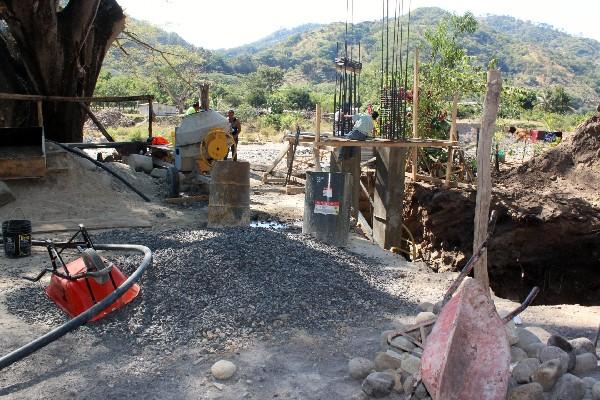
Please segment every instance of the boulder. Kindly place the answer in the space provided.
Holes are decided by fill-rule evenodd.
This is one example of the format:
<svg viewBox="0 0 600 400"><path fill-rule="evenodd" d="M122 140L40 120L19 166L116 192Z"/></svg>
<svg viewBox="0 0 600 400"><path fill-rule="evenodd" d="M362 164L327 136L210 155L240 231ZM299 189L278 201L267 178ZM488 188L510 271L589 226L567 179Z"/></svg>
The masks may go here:
<svg viewBox="0 0 600 400"><path fill-rule="evenodd" d="M417 309L421 312L433 312L434 308L434 304L433 304L429 302L423 302L418 304Z"/></svg>
<svg viewBox="0 0 600 400"><path fill-rule="evenodd" d="M548 339L547 344L548 346L552 346L557 347L568 353L572 352L573 351L573 347L569 342L568 340L561 336L557 335L553 335Z"/></svg>
<svg viewBox="0 0 600 400"><path fill-rule="evenodd" d="M405 351L411 351L415 349L416 345L414 345L411 341L406 338L402 336L398 336L391 341L391 343L394 347L399 348Z"/></svg>
<svg viewBox="0 0 600 400"><path fill-rule="evenodd" d="M370 360L365 358L357 357L359 358L354 358L349 361L348 365L349 375L354 379L363 379L369 375L375 368L374 363Z"/></svg>
<svg viewBox="0 0 600 400"><path fill-rule="evenodd" d="M550 396L550 400L580 400L584 397L585 393L585 385L583 381L577 377L571 374L567 373L560 378L556 384Z"/></svg>
<svg viewBox="0 0 600 400"><path fill-rule="evenodd" d="M408 354L402 361L401 364L401 369L406 372L410 374L415 375L419 373L420 369L420 364L421 360L417 357L413 355Z"/></svg>
<svg viewBox="0 0 600 400"><path fill-rule="evenodd" d="M531 378L533 374L540 364L540 360L533 358L525 358L517 363L513 369L511 375L515 380L518 384L523 384L531 382Z"/></svg>
<svg viewBox="0 0 600 400"><path fill-rule="evenodd" d="M231 378L235 373L237 369L236 365L230 361L224 360L220 360L214 364L211 368L211 372L213 376L217 379L221 380L225 380Z"/></svg>
<svg viewBox="0 0 600 400"><path fill-rule="evenodd" d="M527 347L532 344L535 343L541 343L540 339L534 334L528 330L524 328L518 328L516 329L519 340L517 344L516 345L527 351Z"/></svg>
<svg viewBox="0 0 600 400"><path fill-rule="evenodd" d="M598 363L596 355L592 353L584 353L576 356L575 368L573 370L574 374L580 375L584 374L593 370L598 366Z"/></svg>
<svg viewBox="0 0 600 400"><path fill-rule="evenodd" d="M517 328L514 322L512 320L505 324L505 328L509 343L512 346L517 345L519 342L519 337L517 332Z"/></svg>
<svg viewBox="0 0 600 400"><path fill-rule="evenodd" d="M0 207L1 207L12 202L16 200L16 198L14 194L10 189L6 183L2 181L0 181Z"/></svg>
<svg viewBox="0 0 600 400"><path fill-rule="evenodd" d="M367 376L363 382L361 387L364 393L370 396L377 398L381 398L389 395L394 387L395 381L394 376L388 373L384 372L373 372Z"/></svg>
<svg viewBox="0 0 600 400"><path fill-rule="evenodd" d="M527 354L524 350L520 348L515 346L511 346L511 363L516 363L524 359L528 358Z"/></svg>
<svg viewBox="0 0 600 400"><path fill-rule="evenodd" d="M554 346L548 346L542 349L541 349L538 357L541 362L545 362L554 359L559 359L561 363L561 374L565 374L568 370L569 360L569 356L566 352L559 348Z"/></svg>
<svg viewBox="0 0 600 400"><path fill-rule="evenodd" d="M402 360L400 355L396 356L387 352L378 352L374 360L374 366L376 371L380 372L385 371L390 369L395 370L401 367Z"/></svg>
<svg viewBox="0 0 600 400"><path fill-rule="evenodd" d="M543 389L541 385L537 383L530 383L524 385L518 386L509 391L508 395L507 400L544 400Z"/></svg>
<svg viewBox="0 0 600 400"><path fill-rule="evenodd" d="M592 396L593 400L600 400L600 382L598 382L594 384L592 388Z"/></svg>
<svg viewBox="0 0 600 400"><path fill-rule="evenodd" d="M535 370L532 376L532 381L539 383L543 387L544 391L550 391L554 386L558 380L561 375L560 372L561 368L560 361L561 360L555 359L543 363Z"/></svg>
<svg viewBox="0 0 600 400"><path fill-rule="evenodd" d="M595 353L596 351L595 347L593 343L590 339L583 337L579 338L573 339L569 341L573 348L573 352L577 355L585 353Z"/></svg>
<svg viewBox="0 0 600 400"><path fill-rule="evenodd" d="M540 351L546 347L548 347L546 345L540 342L536 343L532 343L525 347L524 349L528 355L528 357L536 358L540 356L539 355Z"/></svg>
<svg viewBox="0 0 600 400"><path fill-rule="evenodd" d="M392 330L385 330L387 331L383 331L380 338L380 349L383 351L387 350L389 347L387 340L388 335L396 331Z"/></svg>

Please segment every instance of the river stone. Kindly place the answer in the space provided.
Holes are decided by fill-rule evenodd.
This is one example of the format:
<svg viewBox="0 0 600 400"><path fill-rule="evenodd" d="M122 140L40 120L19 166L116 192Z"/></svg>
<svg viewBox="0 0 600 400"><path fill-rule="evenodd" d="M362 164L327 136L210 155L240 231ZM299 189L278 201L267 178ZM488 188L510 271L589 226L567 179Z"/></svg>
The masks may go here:
<svg viewBox="0 0 600 400"><path fill-rule="evenodd" d="M394 376L388 373L384 372L373 372L367 376L363 382L361 387L364 393L370 396L377 398L381 398L389 395L391 392L395 382Z"/></svg>
<svg viewBox="0 0 600 400"><path fill-rule="evenodd" d="M380 338L380 349L383 351L387 350L389 347L387 340L388 335L396 331L392 330L385 330L387 331L383 331Z"/></svg>
<svg viewBox="0 0 600 400"><path fill-rule="evenodd" d="M229 361L225 360L220 360L215 363L211 368L211 372L213 376L217 379L221 380L225 380L231 378L235 373L237 368L235 364Z"/></svg>
<svg viewBox="0 0 600 400"><path fill-rule="evenodd" d="M575 363L574 373L578 375L584 374L593 370L597 367L598 364L596 355L592 353L585 353L576 356L576 365Z"/></svg>
<svg viewBox="0 0 600 400"><path fill-rule="evenodd" d="M401 365L402 370L409 373L413 375L416 375L420 370L420 362L421 360L417 357L409 354L402 360Z"/></svg>
<svg viewBox="0 0 600 400"><path fill-rule="evenodd" d="M167 175L167 170L163 168L155 168L151 171L150 175L155 178L160 178L165 179Z"/></svg>
<svg viewBox="0 0 600 400"><path fill-rule="evenodd" d="M547 344L549 346L553 346L558 347L564 351L568 353L573 351L573 347L569 342L568 340L561 336L557 335L553 335L548 339Z"/></svg>
<svg viewBox="0 0 600 400"><path fill-rule="evenodd" d="M577 377L571 374L567 373L560 378L556 384L550 396L550 400L580 400L584 397L585 393L585 385L583 381Z"/></svg>
<svg viewBox="0 0 600 400"><path fill-rule="evenodd" d="M519 342L519 337L517 332L517 328L514 322L512 320L505 324L505 328L509 343L512 346L517 345Z"/></svg>
<svg viewBox="0 0 600 400"><path fill-rule="evenodd" d="M415 391L415 397L418 399L422 400L427 398L428 397L428 393L423 383L420 383L417 387Z"/></svg>
<svg viewBox="0 0 600 400"><path fill-rule="evenodd" d="M402 336L398 336L391 341L391 344L396 347L404 350L405 351L410 351L414 350L416 346L409 340L406 338Z"/></svg>
<svg viewBox="0 0 600 400"><path fill-rule="evenodd" d="M600 400L600 382L598 382L594 384L592 388L592 396L593 400Z"/></svg>
<svg viewBox="0 0 600 400"><path fill-rule="evenodd" d="M527 354L524 350L520 348L515 346L511 346L511 363L516 363L524 359L528 358Z"/></svg>
<svg viewBox="0 0 600 400"><path fill-rule="evenodd" d="M538 357L541 362L545 362L554 359L559 359L561 363L561 368L560 373L563 374L568 371L569 356L566 352L559 348L554 346L548 346L541 350Z"/></svg>
<svg viewBox="0 0 600 400"><path fill-rule="evenodd" d="M538 358L541 351L543 349L547 347L546 345L540 342L536 342L538 343L532 343L530 344L525 348L524 349L528 355L528 357L534 358Z"/></svg>
<svg viewBox="0 0 600 400"><path fill-rule="evenodd" d="M527 351L527 347L532 344L535 343L541 343L540 339L534 334L528 330L524 328L518 328L516 329L519 340L517 344L516 345Z"/></svg>
<svg viewBox="0 0 600 400"><path fill-rule="evenodd" d="M401 367L402 360L398 357L396 357L386 352L378 352L375 357L374 362L375 370L379 372L385 371L390 369L395 370Z"/></svg>
<svg viewBox="0 0 600 400"><path fill-rule="evenodd" d="M556 383L560 376L560 359L554 359L543 363L535 370L532 376L532 381L539 383L543 387L544 391L550 391Z"/></svg>
<svg viewBox="0 0 600 400"><path fill-rule="evenodd" d="M598 381L595 379L591 377L586 377L582 378L582 380L584 383L586 387L586 389L590 389L590 391L593 387Z"/></svg>
<svg viewBox="0 0 600 400"><path fill-rule="evenodd" d="M573 339L568 342L572 345L575 354L578 355L585 353L595 353L596 351L595 347L593 343L590 339L583 337L579 338Z"/></svg>
<svg viewBox="0 0 600 400"><path fill-rule="evenodd" d="M408 394L412 393L414 384L415 384L415 377L412 375L408 375L408 376L404 381L403 385L404 393L408 395Z"/></svg>
<svg viewBox="0 0 600 400"><path fill-rule="evenodd" d="M370 360L365 358L357 357L359 358L354 358L349 361L348 365L349 375L354 379L363 379L370 374L369 373L375 369L375 364Z"/></svg>
<svg viewBox="0 0 600 400"><path fill-rule="evenodd" d="M434 304L433 304L429 302L423 302L418 304L417 309L421 312L433 312L434 308Z"/></svg>
<svg viewBox="0 0 600 400"><path fill-rule="evenodd" d="M422 322L423 322L435 319L436 315L432 312L420 312L416 317L415 323L418 324Z"/></svg>
<svg viewBox="0 0 600 400"><path fill-rule="evenodd" d="M513 369L511 374L518 384L523 384L531 382L531 377L540 364L540 360L533 358L525 358L517 363L517 364Z"/></svg>
<svg viewBox="0 0 600 400"><path fill-rule="evenodd" d="M542 386L538 383L529 383L524 385L518 386L510 391L507 400L542 400L544 399Z"/></svg>

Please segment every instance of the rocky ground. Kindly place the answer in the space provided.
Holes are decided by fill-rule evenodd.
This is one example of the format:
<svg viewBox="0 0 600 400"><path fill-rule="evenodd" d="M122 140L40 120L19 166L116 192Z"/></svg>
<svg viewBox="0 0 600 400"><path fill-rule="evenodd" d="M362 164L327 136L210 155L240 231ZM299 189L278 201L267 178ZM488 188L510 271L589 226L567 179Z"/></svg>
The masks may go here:
<svg viewBox="0 0 600 400"><path fill-rule="evenodd" d="M206 228L206 203L164 205L158 193L151 204L126 202L128 209L147 209L145 216L152 226L145 229L110 230L93 234L101 241L145 243L153 249L156 261L141 281L141 294L134 302L98 323L93 322L0 372L0 397L10 399L44 399L57 398L106 399L341 399L363 398L362 381L351 378L347 362L357 356L372 360L380 350L380 332L401 327L413 319L421 302L437 302L455 274L450 272L434 273L423 263L408 263L400 256L386 252L354 233L347 249L335 249L300 235L297 223L302 219L303 195L282 195L280 186L260 183L261 172L280 151L282 144L241 147L240 158L256 159L250 188L254 223L270 227L233 230L211 230ZM9 260L0 254L0 354L4 354L50 330L66 319L43 295L41 286L24 281L20 276L35 274L48 260L41 248L29 259ZM547 332L573 338L582 336L593 337L600 315L599 307L561 306L531 307L521 316L526 325L544 328ZM121 254L106 254L129 272L137 259ZM501 312L514 308L513 302L495 298ZM226 363L214 364L221 359L234 363L235 367ZM399 393L390 393L389 399L401 398ZM82 181L93 179L84 174ZM106 182L106 191L114 183ZM60 208L60 202L54 202L53 207ZM90 207L88 216L96 212Z"/></svg>

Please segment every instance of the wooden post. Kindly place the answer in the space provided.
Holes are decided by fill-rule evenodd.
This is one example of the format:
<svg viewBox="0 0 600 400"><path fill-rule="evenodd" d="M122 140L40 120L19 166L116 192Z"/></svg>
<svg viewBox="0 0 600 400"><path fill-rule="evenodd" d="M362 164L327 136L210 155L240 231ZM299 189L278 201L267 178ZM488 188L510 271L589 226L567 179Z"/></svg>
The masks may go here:
<svg viewBox="0 0 600 400"><path fill-rule="evenodd" d="M320 150L318 144L320 141L321 128L322 112L321 104L317 104L316 107L315 133L315 144L313 148L314 154L315 167L315 171L320 172L322 171L321 165L320 154Z"/></svg>
<svg viewBox="0 0 600 400"><path fill-rule="evenodd" d="M154 115L153 108L153 100L150 98L148 101L148 110L149 115L148 116L149 120L148 131L148 137L151 139L153 136L153 125L152 127Z"/></svg>
<svg viewBox="0 0 600 400"><path fill-rule="evenodd" d="M417 47L415 50L414 74L413 91L412 123L413 127L413 138L419 138L418 129L418 118L419 96L419 50ZM413 181L416 181L417 175L418 153L418 147L415 147L412 153L412 177Z"/></svg>
<svg viewBox="0 0 600 400"><path fill-rule="evenodd" d="M487 229L492 189L490 161L492 142L499 105L499 100L502 87L502 81L500 71L496 70L489 70L487 78L487 90L484 107L481 130L478 142L477 179L477 194L476 201L473 251L475 252L484 241L487 235ZM485 250L474 266L474 273L475 277L482 285L489 296L489 279L487 265L487 250Z"/></svg>
<svg viewBox="0 0 600 400"><path fill-rule="evenodd" d="M450 132L450 141L457 141L457 122L458 102L459 96L456 92L453 97L452 114L452 122ZM448 147L448 159L446 169L446 173L445 186L448 187L451 185L451 180L453 165L454 151L454 147Z"/></svg>
<svg viewBox="0 0 600 400"><path fill-rule="evenodd" d="M40 100L39 100L35 103L37 103L37 113L38 123L40 127L43 127L44 126L43 113L43 102Z"/></svg>

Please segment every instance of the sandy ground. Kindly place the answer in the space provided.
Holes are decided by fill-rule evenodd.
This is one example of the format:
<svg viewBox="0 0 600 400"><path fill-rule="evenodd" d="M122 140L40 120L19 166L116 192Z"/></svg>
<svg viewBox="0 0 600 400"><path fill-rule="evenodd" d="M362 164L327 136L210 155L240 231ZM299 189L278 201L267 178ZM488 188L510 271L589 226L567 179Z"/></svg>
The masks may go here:
<svg viewBox="0 0 600 400"><path fill-rule="evenodd" d="M352 380L347 374L347 360L359 356L372 358L379 349L379 338L382 331L396 327L408 317L404 312L392 312L384 318L370 318L359 324L316 332L290 329L284 325L275 330L271 338L256 341L249 346L234 352L210 354L192 346L175 346L168 352L158 352L151 346L137 346L111 339L99 339L84 327L0 372L0 399L122 399L264 399L271 398L294 399L349 399L360 392L360 382ZM54 326L42 322L30 324L7 311L4 301L9 291L30 284L19 277L24 274L31 275L39 270L48 257L42 250L36 250L33 257L11 261L0 254L0 353L4 354L49 331ZM385 251L354 233L348 247L349 251L368 256L385 266L398 272L398 280L410 280L409 291L423 301L438 301L454 275L450 273L436 274L429 271L423 263L408 263L399 256ZM600 320L600 307L583 307L576 305L531 307L521 316L525 324L539 327L541 333L560 333L571 337L586 336L592 338ZM270 219L297 224L302 219L303 195L283 195L280 186L261 184L259 171L254 171L252 178L251 207L256 217L262 220ZM183 206L169 206L159 203L149 205L133 202L132 208L139 210L152 225L151 230L170 229L174 227L200 227L206 224L206 203ZM222 382L215 381L210 374L210 365L221 358L236 362L238 370L232 379ZM257 147L256 151L274 159L281 144ZM514 307L514 303L500 299L496 299L501 314ZM55 201L44 206L60 213L61 202ZM79 211L75 217L88 217L96 211ZM390 292L399 282L389 281Z"/></svg>

